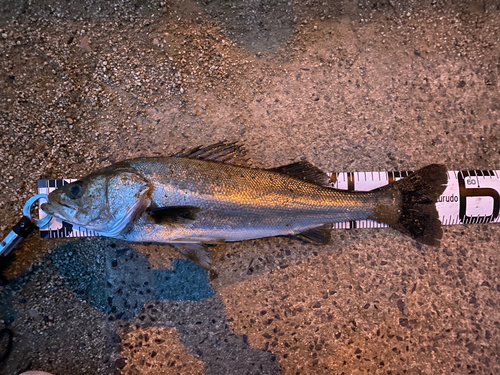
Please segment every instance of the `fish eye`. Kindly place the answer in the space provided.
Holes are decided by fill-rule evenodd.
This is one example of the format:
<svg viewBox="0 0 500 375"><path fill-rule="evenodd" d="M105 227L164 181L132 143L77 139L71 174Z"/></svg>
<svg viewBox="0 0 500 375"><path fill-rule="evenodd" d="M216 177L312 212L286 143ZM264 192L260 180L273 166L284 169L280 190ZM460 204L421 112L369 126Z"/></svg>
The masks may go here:
<svg viewBox="0 0 500 375"><path fill-rule="evenodd" d="M69 198L74 199L78 198L81 196L82 190L82 186L81 182L77 182L67 189L66 193Z"/></svg>

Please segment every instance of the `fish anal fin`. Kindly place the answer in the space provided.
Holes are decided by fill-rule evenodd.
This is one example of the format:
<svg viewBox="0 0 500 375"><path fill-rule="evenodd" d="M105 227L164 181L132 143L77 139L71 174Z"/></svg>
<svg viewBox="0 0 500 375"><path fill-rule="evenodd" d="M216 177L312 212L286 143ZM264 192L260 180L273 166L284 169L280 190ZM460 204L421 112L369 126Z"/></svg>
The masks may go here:
<svg viewBox="0 0 500 375"><path fill-rule="evenodd" d="M187 258L198 264L205 269L210 270L211 264L211 256L207 246L199 243L188 243L184 244L177 244L173 245L177 250Z"/></svg>
<svg viewBox="0 0 500 375"><path fill-rule="evenodd" d="M171 156L179 157L203 160L227 163L243 166L250 166L249 160L245 158L246 151L242 143L238 142L228 142L224 141L203 147L199 146L189 150L184 150Z"/></svg>
<svg viewBox="0 0 500 375"><path fill-rule="evenodd" d="M293 178L322 186L327 186L330 180L330 178L321 170L312 164L306 161L302 161L290 164L274 168L268 169L270 171L281 173Z"/></svg>
<svg viewBox="0 0 500 375"><path fill-rule="evenodd" d="M197 207L191 206L170 206L168 207L163 207L148 209L147 213L156 224L161 225L179 223L187 223L196 220L196 216L202 209Z"/></svg>
<svg viewBox="0 0 500 375"><path fill-rule="evenodd" d="M321 226L309 229L297 234L298 237L303 237L315 243L320 244L327 244L331 241L331 237L332 225L330 224L326 224Z"/></svg>

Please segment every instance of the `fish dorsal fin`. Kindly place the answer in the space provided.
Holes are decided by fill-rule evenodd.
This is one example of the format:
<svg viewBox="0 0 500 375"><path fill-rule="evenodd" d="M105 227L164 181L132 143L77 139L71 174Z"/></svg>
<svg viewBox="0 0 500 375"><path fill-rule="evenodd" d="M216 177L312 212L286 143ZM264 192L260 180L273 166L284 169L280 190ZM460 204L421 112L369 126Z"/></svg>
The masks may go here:
<svg viewBox="0 0 500 375"><path fill-rule="evenodd" d="M309 229L300 233L295 236L299 237L303 237L315 243L320 244L327 244L331 241L331 237L332 225L330 224L326 224L321 226Z"/></svg>
<svg viewBox="0 0 500 375"><path fill-rule="evenodd" d="M223 141L204 147L199 146L189 150L184 150L171 156L178 157L188 158L211 161L240 165L245 166L249 166L248 159L245 158L246 152L242 143L237 142L227 142Z"/></svg>
<svg viewBox="0 0 500 375"><path fill-rule="evenodd" d="M300 161L300 162L269 169L267 170L285 174L296 179L323 186L327 186L330 180L328 176L321 170L310 163L306 161Z"/></svg>
<svg viewBox="0 0 500 375"><path fill-rule="evenodd" d="M197 207L191 206L171 206L169 207L162 207L149 209L146 211L156 224L162 225L178 223L187 223L196 220L196 216L202 209Z"/></svg>

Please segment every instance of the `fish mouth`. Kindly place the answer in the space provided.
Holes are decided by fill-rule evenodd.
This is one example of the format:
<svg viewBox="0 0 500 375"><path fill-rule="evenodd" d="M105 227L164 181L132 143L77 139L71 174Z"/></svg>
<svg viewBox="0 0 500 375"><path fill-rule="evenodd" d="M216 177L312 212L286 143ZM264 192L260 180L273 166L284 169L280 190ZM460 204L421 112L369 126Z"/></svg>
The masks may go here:
<svg viewBox="0 0 500 375"><path fill-rule="evenodd" d="M54 214L53 206L50 202L46 202L41 205L41 208L46 214L51 215L53 216Z"/></svg>
<svg viewBox="0 0 500 375"><path fill-rule="evenodd" d="M77 209L60 203L46 202L41 205L41 209L47 214L63 220L71 222L74 218L77 212Z"/></svg>

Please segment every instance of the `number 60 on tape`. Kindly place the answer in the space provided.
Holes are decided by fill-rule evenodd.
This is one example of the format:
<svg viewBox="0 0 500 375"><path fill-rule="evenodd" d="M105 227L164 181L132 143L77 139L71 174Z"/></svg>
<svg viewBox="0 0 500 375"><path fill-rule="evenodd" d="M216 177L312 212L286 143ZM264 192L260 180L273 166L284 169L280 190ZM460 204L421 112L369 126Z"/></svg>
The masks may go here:
<svg viewBox="0 0 500 375"><path fill-rule="evenodd" d="M436 203L439 217L443 225L487 223L500 223L500 170L465 170L463 171L448 171L448 184L445 190ZM368 191L400 179L408 175L410 171L400 172L351 172L329 174L332 188L354 191ZM49 226L40 231L40 237L45 238L81 237L98 236L97 233L81 228L75 227L70 224L61 222L53 218ZM342 223L335 223L334 228L339 229L362 228L377 228L384 227L388 225L368 220L359 220ZM48 194L55 189L73 181L73 179L62 179L58 180L38 180L38 194ZM42 219L45 214L40 209Z"/></svg>

